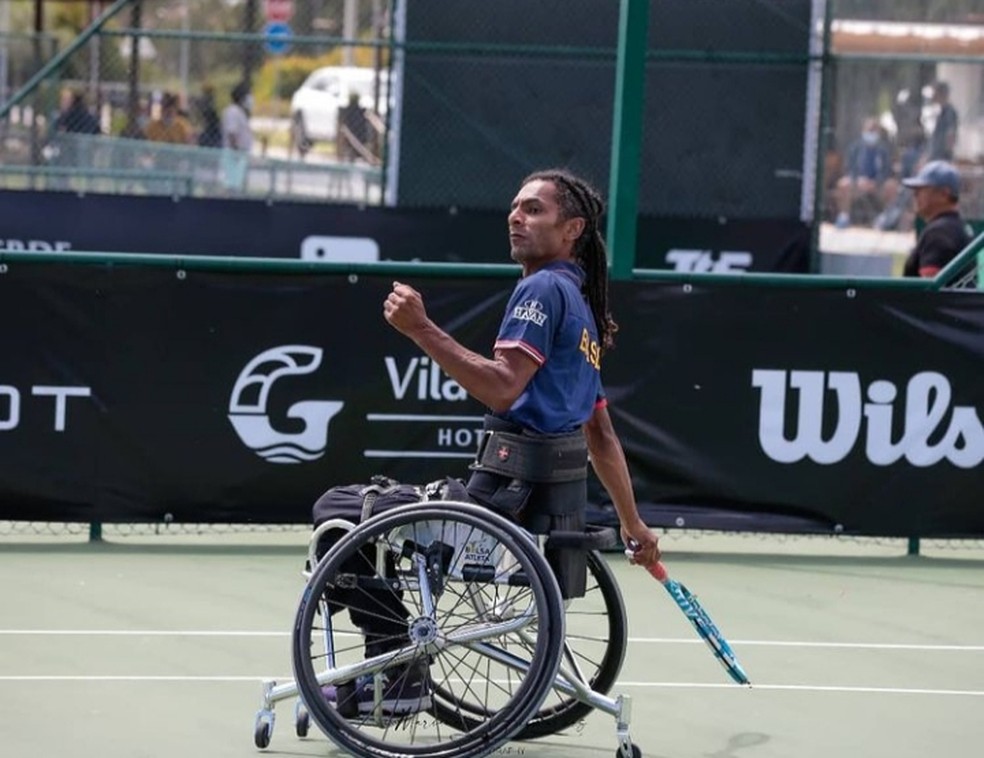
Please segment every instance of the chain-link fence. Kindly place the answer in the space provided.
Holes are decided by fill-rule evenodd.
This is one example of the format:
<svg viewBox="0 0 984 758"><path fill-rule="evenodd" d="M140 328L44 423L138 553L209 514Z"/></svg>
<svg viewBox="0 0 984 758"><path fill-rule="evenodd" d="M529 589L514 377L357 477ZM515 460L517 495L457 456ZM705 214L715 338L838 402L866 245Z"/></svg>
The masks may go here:
<svg viewBox="0 0 984 758"><path fill-rule="evenodd" d="M504 0L495 3L469 2L407 3L401 113L401 139L398 184L401 205L506 208L520 179L531 170L550 165L567 165L603 188L609 186L613 155L621 4L581 0ZM643 82L630 97L641 100L642 121L639 211L646 215L689 218L798 218L800 214L804 131L812 8L810 0L735 0L728 2L649 2L648 22L628 29L633 44L645 47Z"/></svg>
<svg viewBox="0 0 984 758"><path fill-rule="evenodd" d="M10 136L3 148L1 186L202 195L292 196L430 207L503 208L524 173L547 164L566 164L605 187L611 162L620 4L593 0L449 0L424 3L384 0L118 0L92 34L72 41L71 49L8 114ZM652 2L648 28L643 141L642 212L672 216L788 218L799 215L811 0L693 0L687 4ZM237 83L251 86L249 162L212 155ZM145 155L134 164L132 147L108 142L140 139L189 148L180 161ZM77 151L64 134L86 134L94 144ZM203 179L208 165L217 167L212 181ZM779 94L794 106L774 107ZM143 170L167 173L139 179ZM198 163L193 175L179 167Z"/></svg>
<svg viewBox="0 0 984 758"><path fill-rule="evenodd" d="M59 46L58 38L49 34L35 34L24 32L0 32L0 104L6 102L17 88L27 82L29 78L57 53Z"/></svg>
<svg viewBox="0 0 984 758"><path fill-rule="evenodd" d="M6 188L145 194L270 197L381 203L388 92L389 3L267 0L117 0L94 24L79 32L59 57L32 58L34 65L6 72L4 80L10 94L27 85L26 95L15 101L3 121L0 185ZM332 20L343 15L343 4L359 11L343 25ZM0 38L7 59L26 59Z"/></svg>
<svg viewBox="0 0 984 758"><path fill-rule="evenodd" d="M607 187L611 167L620 3L591 0L432 0L116 0L88 35L88 18L68 35L60 29L62 54L55 59L56 37L11 33L0 37L0 85L7 94L33 84L0 121L0 187L83 191L317 199L427 207L504 208L524 173L548 164L566 165ZM838 248L836 238L873 230L904 252L911 244L915 213L901 182L945 140L937 126L955 113L958 124L949 152L962 173L961 210L971 220L984 219L984 21L974 0L696 0L650 3L646 45L639 210L646 215L703 219L820 217L829 247ZM874 120L881 143L874 185L855 180L851 158L869 120ZM244 81L249 87L248 149L232 154L221 124L236 123L233 93ZM937 93L938 82L947 87L948 111Z"/></svg>

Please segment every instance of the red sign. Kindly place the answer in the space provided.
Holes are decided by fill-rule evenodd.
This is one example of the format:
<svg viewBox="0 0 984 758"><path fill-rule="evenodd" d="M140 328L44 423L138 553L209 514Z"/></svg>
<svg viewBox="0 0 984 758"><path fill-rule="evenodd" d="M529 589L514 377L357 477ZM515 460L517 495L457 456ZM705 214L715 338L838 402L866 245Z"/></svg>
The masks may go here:
<svg viewBox="0 0 984 758"><path fill-rule="evenodd" d="M271 21L287 22L294 16L294 4L293 0L264 0L264 9L266 20Z"/></svg>

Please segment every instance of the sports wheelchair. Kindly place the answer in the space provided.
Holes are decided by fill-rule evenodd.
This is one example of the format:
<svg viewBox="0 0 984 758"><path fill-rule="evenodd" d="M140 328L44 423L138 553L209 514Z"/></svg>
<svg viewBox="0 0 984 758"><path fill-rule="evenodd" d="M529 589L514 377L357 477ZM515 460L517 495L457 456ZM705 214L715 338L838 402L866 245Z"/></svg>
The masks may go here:
<svg viewBox="0 0 984 758"><path fill-rule="evenodd" d="M627 645L627 620L620 590L599 551L617 545L614 529L535 536L489 509L471 503L445 500L401 505L357 523L335 518L319 525L310 538L307 578L292 626L293 682L264 681L261 706L255 721L254 742L259 749L268 747L273 733L275 702L295 697L295 734L306 737L312 720L347 755L392 758L403 756L467 758L489 755L509 741L534 739L575 727L595 708L615 717L616 758L641 758L641 749L629 739L630 697L607 695L619 675ZM587 551L587 586L584 596L565 601L543 551L548 547L578 547ZM412 666L426 672L426 707L406 710L386 709L384 697L394 673ZM393 620L393 607L404 609L395 621L402 631L373 650L350 616L355 608ZM332 546L319 559L315 548L328 532L334 534ZM364 694L355 709L341 707L357 688Z"/></svg>

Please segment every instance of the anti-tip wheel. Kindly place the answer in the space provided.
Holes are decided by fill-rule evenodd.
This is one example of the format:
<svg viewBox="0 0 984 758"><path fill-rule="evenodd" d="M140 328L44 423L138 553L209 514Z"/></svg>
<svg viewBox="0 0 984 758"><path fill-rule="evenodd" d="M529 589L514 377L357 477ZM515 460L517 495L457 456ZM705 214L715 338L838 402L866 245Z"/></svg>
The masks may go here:
<svg viewBox="0 0 984 758"><path fill-rule="evenodd" d="M308 736L310 725L310 715L303 703L298 701L295 707L295 732L297 737L304 738Z"/></svg>
<svg viewBox="0 0 984 758"><path fill-rule="evenodd" d="M271 739L273 726L271 721L264 712L260 712L257 716L254 731L254 743L257 748L264 749L269 746Z"/></svg>

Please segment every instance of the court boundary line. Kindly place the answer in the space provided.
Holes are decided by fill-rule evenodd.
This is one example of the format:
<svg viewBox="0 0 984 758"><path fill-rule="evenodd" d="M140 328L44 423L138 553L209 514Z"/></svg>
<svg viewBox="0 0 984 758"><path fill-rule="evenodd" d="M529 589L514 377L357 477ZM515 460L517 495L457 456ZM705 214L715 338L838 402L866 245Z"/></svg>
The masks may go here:
<svg viewBox="0 0 984 758"><path fill-rule="evenodd" d="M984 697L984 690L962 690L919 688L867 687L861 686L772 684L754 684L749 687L727 683L683 682L646 682L618 681L615 686L619 688L709 689L780 691L795 691L825 693L890 694L968 697ZM263 683L268 681L285 682L291 681L291 677L160 675L0 675L0 682L44 682L59 683L76 681L81 682L220 683Z"/></svg>
<svg viewBox="0 0 984 758"><path fill-rule="evenodd" d="M100 629L85 630L81 629L0 629L0 636L116 636L211 637L291 637L291 632L255 630L122 630ZM925 644L919 643L880 643L772 640L749 640L733 639L732 644L736 646L785 647L816 648L820 649L905 650L932 652L984 652L984 645ZM706 644L699 638L628 637L629 644ZM356 632L339 632L344 635L355 636Z"/></svg>

